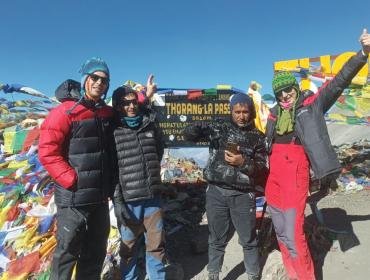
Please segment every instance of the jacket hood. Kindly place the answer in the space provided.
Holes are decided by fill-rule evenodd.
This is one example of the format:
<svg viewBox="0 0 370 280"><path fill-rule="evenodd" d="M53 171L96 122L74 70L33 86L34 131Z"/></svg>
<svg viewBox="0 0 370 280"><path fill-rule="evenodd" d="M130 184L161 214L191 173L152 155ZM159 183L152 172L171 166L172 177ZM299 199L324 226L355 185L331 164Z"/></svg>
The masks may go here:
<svg viewBox="0 0 370 280"><path fill-rule="evenodd" d="M82 97L81 92L81 85L80 83L76 81L71 79L67 79L67 80L63 82L59 85L55 91L55 95L56 99L60 102L63 102L67 100L78 100Z"/></svg>
<svg viewBox="0 0 370 280"><path fill-rule="evenodd" d="M68 79L59 85L55 92L55 96L56 98L59 102L70 101L76 101L76 103L68 110L67 111L68 114L72 113L75 108L80 104L88 108L93 109L98 109L106 105L106 104L103 99L101 99L97 102L87 99L81 93L81 85L80 83L76 81L71 79Z"/></svg>

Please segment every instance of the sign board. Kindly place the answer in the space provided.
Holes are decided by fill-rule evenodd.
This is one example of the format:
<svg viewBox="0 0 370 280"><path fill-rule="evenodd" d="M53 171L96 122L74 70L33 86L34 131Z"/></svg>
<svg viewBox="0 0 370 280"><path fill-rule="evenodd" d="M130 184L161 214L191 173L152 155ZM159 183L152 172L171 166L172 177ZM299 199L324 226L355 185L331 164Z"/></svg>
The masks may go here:
<svg viewBox="0 0 370 280"><path fill-rule="evenodd" d="M203 147L208 146L208 142L200 142L196 144L185 141L183 133L184 128L190 124L196 122L209 122L217 118L230 118L230 112L229 99L232 94L243 91L228 87L223 88L201 89L187 89L183 90L169 89L158 89L158 94L164 103L160 106L154 106L155 110L156 110L160 128L162 129L167 147L171 148L180 147L195 147L193 146Z"/></svg>

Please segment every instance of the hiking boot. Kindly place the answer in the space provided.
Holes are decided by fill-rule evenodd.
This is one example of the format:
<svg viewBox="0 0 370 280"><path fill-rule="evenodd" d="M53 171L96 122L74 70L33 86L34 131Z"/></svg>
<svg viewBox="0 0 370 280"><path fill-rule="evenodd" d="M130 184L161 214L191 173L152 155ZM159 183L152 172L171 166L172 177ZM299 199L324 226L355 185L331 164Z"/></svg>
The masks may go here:
<svg viewBox="0 0 370 280"><path fill-rule="evenodd" d="M208 280L219 280L219 273L215 272L217 273L208 273Z"/></svg>
<svg viewBox="0 0 370 280"><path fill-rule="evenodd" d="M260 280L260 279L259 275L248 275L248 280Z"/></svg>

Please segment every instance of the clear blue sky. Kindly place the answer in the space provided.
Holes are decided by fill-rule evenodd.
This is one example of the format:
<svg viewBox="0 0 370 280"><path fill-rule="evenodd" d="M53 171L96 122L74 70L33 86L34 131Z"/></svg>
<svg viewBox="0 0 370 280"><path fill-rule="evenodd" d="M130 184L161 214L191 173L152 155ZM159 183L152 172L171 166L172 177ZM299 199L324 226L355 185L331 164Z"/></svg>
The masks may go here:
<svg viewBox="0 0 370 280"><path fill-rule="evenodd" d="M159 87L196 88L209 88L221 83L230 84L245 91L251 79L263 84L262 94L271 93L272 65L274 61L339 53L346 51L356 51L361 48L358 39L364 27L370 29L370 1L361 1L353 0L349 2L317 0L306 1L200 0L134 0L90 1L66 0L55 1L49 0L8 0L1 3L0 33L1 37L0 58L0 83L20 83L37 89L48 95L53 95L57 85L67 78L80 79L78 70L83 61L92 56L99 56L106 60L111 70L111 91L128 79L145 82L148 74L152 72Z"/></svg>

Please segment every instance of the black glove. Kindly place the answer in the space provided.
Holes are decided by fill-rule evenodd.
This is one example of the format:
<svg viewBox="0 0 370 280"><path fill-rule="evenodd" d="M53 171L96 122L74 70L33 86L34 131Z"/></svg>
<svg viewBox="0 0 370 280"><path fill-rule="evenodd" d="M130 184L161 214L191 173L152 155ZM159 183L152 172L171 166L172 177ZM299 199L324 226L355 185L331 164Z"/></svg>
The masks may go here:
<svg viewBox="0 0 370 280"><path fill-rule="evenodd" d="M114 206L114 212L118 222L118 224L125 226L127 226L128 222L131 218L129 214L126 206L124 202L121 202L115 199L113 200Z"/></svg>
<svg viewBox="0 0 370 280"><path fill-rule="evenodd" d="M114 212L118 222L118 224L125 226L129 224L136 224L139 222L137 222L133 219L132 218L127 207L126 203L125 203L120 189L120 185L117 185L115 189L114 196L113 195Z"/></svg>

